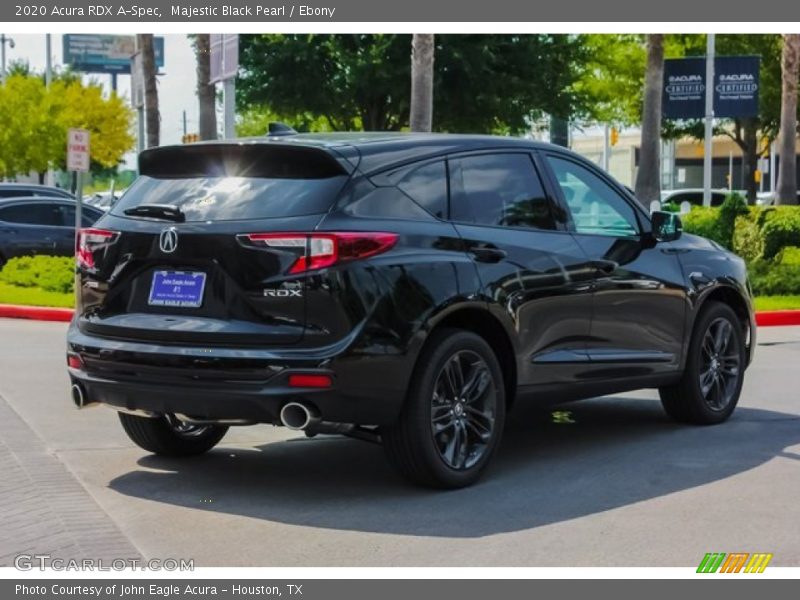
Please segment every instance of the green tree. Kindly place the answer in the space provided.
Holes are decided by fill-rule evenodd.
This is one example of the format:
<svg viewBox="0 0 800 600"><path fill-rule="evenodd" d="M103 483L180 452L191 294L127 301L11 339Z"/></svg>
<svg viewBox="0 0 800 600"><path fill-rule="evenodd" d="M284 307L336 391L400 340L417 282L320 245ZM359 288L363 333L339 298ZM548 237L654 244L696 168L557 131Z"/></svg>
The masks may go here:
<svg viewBox="0 0 800 600"><path fill-rule="evenodd" d="M324 118L332 130L398 130L408 126L410 98L408 83L411 69L409 58L411 35L288 35L266 34L241 37L241 72L237 89L240 108L264 107L295 126L294 117ZM529 130L532 119L549 113L564 118L585 112L581 97L573 88L584 54L581 36L552 35L437 35L435 39L434 98L433 127L439 131L457 131L519 133Z"/></svg>
<svg viewBox="0 0 800 600"><path fill-rule="evenodd" d="M8 77L5 84L0 87L0 175L7 178L32 172L40 173L40 179L50 166L64 168L67 129L71 127L85 128L91 132L91 160L98 167L115 167L134 143L131 134L132 114L124 99L113 94L109 99L103 96L102 87L96 84L83 85L80 80L71 77L55 79L49 89L45 87L43 79L36 74L23 75L19 73Z"/></svg>

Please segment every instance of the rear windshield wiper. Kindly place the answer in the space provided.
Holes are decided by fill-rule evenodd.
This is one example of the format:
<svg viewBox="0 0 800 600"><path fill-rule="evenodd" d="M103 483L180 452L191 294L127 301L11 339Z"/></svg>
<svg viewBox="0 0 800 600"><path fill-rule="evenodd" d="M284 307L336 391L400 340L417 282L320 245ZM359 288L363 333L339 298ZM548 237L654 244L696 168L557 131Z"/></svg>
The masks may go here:
<svg viewBox="0 0 800 600"><path fill-rule="evenodd" d="M163 204L142 204L135 207L129 208L123 211L126 216L140 216L168 220L176 222L185 222L185 215L178 206Z"/></svg>

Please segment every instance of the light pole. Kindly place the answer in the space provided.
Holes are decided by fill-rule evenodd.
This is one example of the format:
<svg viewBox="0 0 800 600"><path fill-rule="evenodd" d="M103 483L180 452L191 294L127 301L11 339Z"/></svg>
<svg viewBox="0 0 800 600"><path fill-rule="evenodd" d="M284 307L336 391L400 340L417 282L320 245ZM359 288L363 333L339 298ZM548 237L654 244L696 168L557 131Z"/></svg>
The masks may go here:
<svg viewBox="0 0 800 600"><path fill-rule="evenodd" d="M707 37L706 68L705 91L705 116L704 139L703 184L703 206L709 207L711 204L713 137L713 125L714 113L713 109L714 85L715 34L711 33Z"/></svg>
<svg viewBox="0 0 800 600"><path fill-rule="evenodd" d="M4 83L6 78L6 44L8 44L9 48L12 49L15 47L15 43L13 39L9 37L4 34L0 34L0 83Z"/></svg>

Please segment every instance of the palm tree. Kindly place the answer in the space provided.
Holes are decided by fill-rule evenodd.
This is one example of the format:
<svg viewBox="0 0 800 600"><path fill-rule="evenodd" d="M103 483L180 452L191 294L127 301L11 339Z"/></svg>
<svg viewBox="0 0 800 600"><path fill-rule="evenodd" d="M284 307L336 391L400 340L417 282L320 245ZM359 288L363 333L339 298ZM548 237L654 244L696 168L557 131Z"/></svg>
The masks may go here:
<svg viewBox="0 0 800 600"><path fill-rule="evenodd" d="M209 83L210 75L210 34L196 34L193 40L197 65L197 94L199 102L199 136L201 140L217 139L216 102L216 93L215 86Z"/></svg>
<svg viewBox="0 0 800 600"><path fill-rule="evenodd" d="M434 34L414 34L412 40L411 75L410 131L430 132L432 127L433 93Z"/></svg>
<svg viewBox="0 0 800 600"><path fill-rule="evenodd" d="M644 96L639 165L635 185L636 196L647 205L652 201L660 199L660 155L663 75L664 65L664 34L648 34L647 39L647 62L644 87Z"/></svg>
<svg viewBox="0 0 800 600"><path fill-rule="evenodd" d="M142 54L142 66L144 81L145 120L146 136L146 147L158 146L160 142L160 120L156 74L155 54L152 34L137 34L138 49Z"/></svg>
<svg viewBox="0 0 800 600"><path fill-rule="evenodd" d="M776 203L783 204L797 204L797 183L796 160L798 81L798 69L800 65L800 34L785 34L782 55L782 85L780 130L778 138L778 148L780 159L780 167L778 173Z"/></svg>

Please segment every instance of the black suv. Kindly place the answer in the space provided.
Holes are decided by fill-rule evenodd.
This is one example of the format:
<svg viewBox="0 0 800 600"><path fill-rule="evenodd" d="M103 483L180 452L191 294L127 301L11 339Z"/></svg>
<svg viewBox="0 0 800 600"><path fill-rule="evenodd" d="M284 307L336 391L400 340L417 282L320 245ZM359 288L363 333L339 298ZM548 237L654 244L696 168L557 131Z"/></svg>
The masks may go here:
<svg viewBox="0 0 800 600"><path fill-rule="evenodd" d="M648 213L625 188L589 162L563 148L526 140L485 136L409 134L308 134L150 149L140 155L140 178L94 227L82 230L78 247L78 309L68 333L68 362L74 402L81 407L101 402L117 409L125 431L141 448L163 455L193 455L217 445L229 425L272 423L313 434L338 433L382 442L390 461L412 481L431 486L458 487L475 482L498 448L508 408L519 402L554 403L641 388L658 388L667 413L681 422L719 424L733 412L754 347L755 328L744 262L709 240L681 234L680 219L669 213Z"/></svg>

